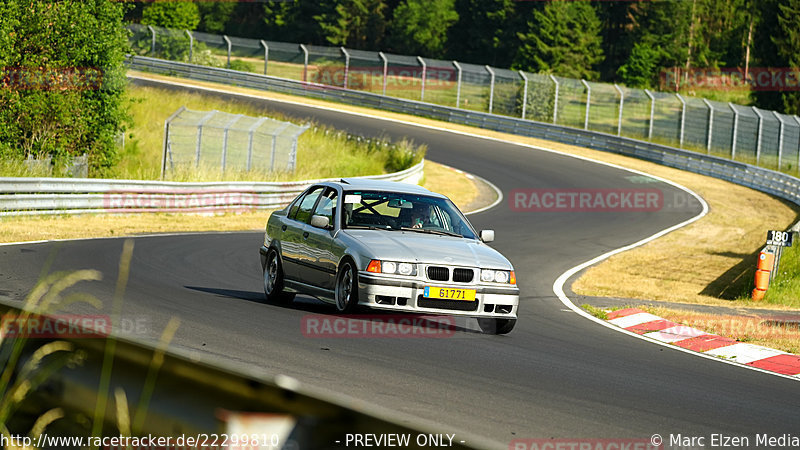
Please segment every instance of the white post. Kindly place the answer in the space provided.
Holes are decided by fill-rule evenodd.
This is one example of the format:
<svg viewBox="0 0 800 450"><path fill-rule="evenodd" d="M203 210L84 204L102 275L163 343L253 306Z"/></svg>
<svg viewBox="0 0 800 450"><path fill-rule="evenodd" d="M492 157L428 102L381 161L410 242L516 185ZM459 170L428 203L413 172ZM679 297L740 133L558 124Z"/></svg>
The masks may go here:
<svg viewBox="0 0 800 450"><path fill-rule="evenodd" d="M156 31L153 26L148 25L147 28L150 30L151 34L151 54L155 56L156 46Z"/></svg>
<svg viewBox="0 0 800 450"><path fill-rule="evenodd" d="M734 115L734 121L732 133L733 133L732 137L731 152L731 160L735 160L737 138L738 130L738 120L739 116L738 112L734 106L730 101L728 104L732 111Z"/></svg>
<svg viewBox="0 0 800 450"><path fill-rule="evenodd" d="M299 45L304 54L304 60L303 77L303 81L307 83L307 74L308 66L309 54L308 50L305 45L301 44Z"/></svg>
<svg viewBox="0 0 800 450"><path fill-rule="evenodd" d="M168 156L169 150L169 136L170 132L169 127L171 122L184 111L187 109L184 105L179 110L174 113L168 118L166 119L165 124L163 151L161 170L161 179L163 180L165 177L166 161ZM123 134L123 140L124 138L124 132Z"/></svg>
<svg viewBox="0 0 800 450"><path fill-rule="evenodd" d="M676 93L676 97L678 98L682 105L681 114L680 131L679 138L679 148L683 148L684 136L685 126L686 106L686 102L680 94Z"/></svg>
<svg viewBox="0 0 800 450"><path fill-rule="evenodd" d="M709 113L708 118L707 131L708 129L707 138L707 154L710 154L710 151L712 143L713 129L714 111L713 106L707 99L703 99L703 103L704 102L708 108Z"/></svg>
<svg viewBox="0 0 800 450"><path fill-rule="evenodd" d="M523 100L522 109L522 113L521 118L524 120L526 116L527 97L528 91L528 87L529 81L527 77L524 72L520 70L519 73L521 77L522 77L524 81Z"/></svg>
<svg viewBox="0 0 800 450"><path fill-rule="evenodd" d="M559 88L559 84L556 78L551 74L550 76L551 80L555 83L554 106L553 117L553 124L557 124L558 102Z"/></svg>
<svg viewBox="0 0 800 450"><path fill-rule="evenodd" d="M197 129L196 159L195 164L196 167L199 167L201 153L202 135L202 131L203 125L215 115L217 111L213 110L208 113L198 122Z"/></svg>
<svg viewBox="0 0 800 450"><path fill-rule="evenodd" d="M777 169L779 172L781 167L782 161L782 157L784 141L784 124L783 120L780 116L776 111L771 111L779 123L779 134L778 157L778 164Z"/></svg>
<svg viewBox="0 0 800 450"><path fill-rule="evenodd" d="M382 59L383 63L383 80L382 95L385 96L386 94L387 83L388 71L388 60L384 54L383 52L379 52L378 54L381 59Z"/></svg>
<svg viewBox="0 0 800 450"><path fill-rule="evenodd" d="M263 40L260 40L260 44L264 47L265 52L264 53L264 75L267 75L267 71L269 55L269 47L267 43Z"/></svg>
<svg viewBox="0 0 800 450"><path fill-rule="evenodd" d="M619 92L620 96L619 110L618 119L618 127L617 136L621 136L622 122L623 111L624 101L624 93L620 87L616 84L614 84L615 88Z"/></svg>
<svg viewBox="0 0 800 450"><path fill-rule="evenodd" d="M194 40L193 35L190 30L184 30L187 35L188 35L190 42L189 51L190 49L189 56L189 62L190 64L193 60L193 44Z"/></svg>
<svg viewBox="0 0 800 450"><path fill-rule="evenodd" d="M652 140L654 121L655 97L647 88L643 90L650 99L650 112L649 123L648 136L648 140Z"/></svg>
<svg viewBox="0 0 800 450"><path fill-rule="evenodd" d="M456 67L457 71L457 87L456 106L457 108L461 108L460 98L461 92L462 70L461 66L458 62L454 60L452 63Z"/></svg>
<svg viewBox="0 0 800 450"><path fill-rule="evenodd" d="M276 155L277 139L279 134L283 132L286 128L293 124L287 122L282 124L279 128L273 131L270 164L270 172L274 171L274 167L275 163Z"/></svg>
<svg viewBox="0 0 800 450"><path fill-rule="evenodd" d="M797 168L799 174L800 172L800 135L798 138L798 155ZM800 126L800 117L796 116L792 116L795 121L798 125L799 128Z"/></svg>
<svg viewBox="0 0 800 450"><path fill-rule="evenodd" d="M226 168L227 150L228 138L229 128L235 124L235 123L244 116L240 114L233 117L229 122L224 125L223 138L223 143L221 159L221 170L224 174Z"/></svg>
<svg viewBox="0 0 800 450"><path fill-rule="evenodd" d="M763 127L763 116L757 108L754 106L751 108L758 117L757 139L756 152L756 165L759 165L760 161L760 157L762 145Z"/></svg>
<svg viewBox="0 0 800 450"><path fill-rule="evenodd" d="M583 79L581 79L582 84L584 85L587 91L586 104L585 113L584 130L588 130L589 117L591 100L591 88L589 84Z"/></svg>
<svg viewBox="0 0 800 450"><path fill-rule="evenodd" d="M350 59L350 55L345 48L344 46L340 47L341 52L344 54L345 58L344 80L344 86L343 86L346 90L348 87L348 79L349 71Z"/></svg>
<svg viewBox="0 0 800 450"><path fill-rule="evenodd" d="M227 45L227 68L230 69L231 63L230 65L231 61L232 43L228 37L229 36L223 35L223 39L224 39Z"/></svg>
<svg viewBox="0 0 800 450"><path fill-rule="evenodd" d="M424 101L425 89L426 79L427 69L427 65L423 59L419 56L417 56L417 59L422 66L422 77L421 96L420 101Z"/></svg>
<svg viewBox="0 0 800 450"><path fill-rule="evenodd" d="M253 148L254 134L255 130L259 128L268 118L266 117L262 117L252 125L248 130L249 139L248 140L248 153L247 157L246 170L250 172L252 165L252 160Z"/></svg>
<svg viewBox="0 0 800 450"><path fill-rule="evenodd" d="M485 64L485 68L490 75L490 91L489 106L488 111L491 115L493 107L493 100L495 81L495 73L493 69L489 66Z"/></svg>

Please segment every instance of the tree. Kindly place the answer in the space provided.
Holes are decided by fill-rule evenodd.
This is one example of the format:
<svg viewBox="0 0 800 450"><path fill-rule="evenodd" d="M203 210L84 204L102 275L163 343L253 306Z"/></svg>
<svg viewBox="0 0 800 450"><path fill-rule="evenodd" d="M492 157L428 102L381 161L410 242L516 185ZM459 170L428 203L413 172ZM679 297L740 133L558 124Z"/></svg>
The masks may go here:
<svg viewBox="0 0 800 450"><path fill-rule="evenodd" d="M455 10L455 0L406 0L395 9L392 22L390 27L391 41L393 47L404 53L417 54L432 57L443 57L449 28L458 20L458 14Z"/></svg>
<svg viewBox="0 0 800 450"><path fill-rule="evenodd" d="M207 33L222 34L226 33L226 26L231 19L237 4L233 2L201 2L197 4L200 20L198 29Z"/></svg>
<svg viewBox="0 0 800 450"><path fill-rule="evenodd" d="M649 45L642 43L636 43L626 63L618 69L618 74L623 83L629 87L644 88L651 87L656 80L659 68L658 63L662 57L662 53L659 47L654 48Z"/></svg>
<svg viewBox="0 0 800 450"><path fill-rule="evenodd" d="M774 37L774 41L780 55L787 64L783 67L791 68L795 73L793 82L797 83L797 72L800 65L800 0L785 0L780 4L777 18L781 33ZM787 114L800 114L800 92L786 90L782 92L783 108L783 112Z"/></svg>
<svg viewBox="0 0 800 450"><path fill-rule="evenodd" d="M534 12L534 20L529 23L527 32L517 34L521 42L515 63L515 68L537 72L548 72L568 77L594 79L599 75L595 69L603 57L600 33L601 24L591 4L587 1L554 1L547 4L543 10Z"/></svg>
<svg viewBox="0 0 800 450"><path fill-rule="evenodd" d="M477 64L488 64L501 67L508 67L512 61L516 39L514 34L516 19L514 0L455 0L455 8L459 18L455 24L450 27L447 39L449 46L448 52L449 58Z"/></svg>
<svg viewBox="0 0 800 450"><path fill-rule="evenodd" d="M197 4L191 2L180 1L176 2L161 2L150 4L143 9L142 16L142 24L184 30L195 30L200 22L200 12Z"/></svg>
<svg viewBox="0 0 800 450"><path fill-rule="evenodd" d="M314 16L323 32L325 38L330 45L345 46L358 49L378 48L382 40L386 26L384 11L386 6L383 0L336 0L328 3L335 4L334 10Z"/></svg>
<svg viewBox="0 0 800 450"><path fill-rule="evenodd" d="M127 116L124 98L125 79L124 56L128 47L127 36L122 21L126 5L114 0L69 0L53 1L31 0L7 0L0 5L0 65L16 69L3 75L0 93L0 156L14 158L53 156L57 159L87 153L93 168L109 168L117 161L115 138L123 129Z"/></svg>

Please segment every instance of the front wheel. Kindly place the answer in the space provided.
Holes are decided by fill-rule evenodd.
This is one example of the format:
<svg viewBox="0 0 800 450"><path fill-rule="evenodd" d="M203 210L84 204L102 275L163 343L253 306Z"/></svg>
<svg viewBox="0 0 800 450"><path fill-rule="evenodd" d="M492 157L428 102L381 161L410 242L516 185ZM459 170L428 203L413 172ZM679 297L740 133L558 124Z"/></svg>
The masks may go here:
<svg viewBox="0 0 800 450"><path fill-rule="evenodd" d="M487 334L494 334L498 335L507 334L513 330L516 323L516 319L500 319L482 318L478 318L478 324L482 331Z"/></svg>
<svg viewBox="0 0 800 450"><path fill-rule="evenodd" d="M340 313L351 312L355 310L358 304L358 287L357 274L353 264L349 261L345 261L341 266L337 275L335 295L336 307Z"/></svg>
<svg viewBox="0 0 800 450"><path fill-rule="evenodd" d="M268 252L264 269L264 290L267 301L276 303L287 304L291 302L295 297L295 293L288 293L284 291L283 280L283 274L281 262L277 252L273 247Z"/></svg>

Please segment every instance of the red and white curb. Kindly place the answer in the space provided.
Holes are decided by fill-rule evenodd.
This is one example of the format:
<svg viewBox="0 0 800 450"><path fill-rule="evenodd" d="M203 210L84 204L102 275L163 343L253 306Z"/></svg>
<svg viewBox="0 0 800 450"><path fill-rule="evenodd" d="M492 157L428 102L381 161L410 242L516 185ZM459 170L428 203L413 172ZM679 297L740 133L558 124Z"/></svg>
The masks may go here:
<svg viewBox="0 0 800 450"><path fill-rule="evenodd" d="M733 339L707 333L700 330L673 322L643 311L637 308L630 308L609 312L607 316L607 322L631 332L662 342L674 345L684 349L699 352L734 362L772 372L800 378L800 356L765 347L739 342Z"/></svg>

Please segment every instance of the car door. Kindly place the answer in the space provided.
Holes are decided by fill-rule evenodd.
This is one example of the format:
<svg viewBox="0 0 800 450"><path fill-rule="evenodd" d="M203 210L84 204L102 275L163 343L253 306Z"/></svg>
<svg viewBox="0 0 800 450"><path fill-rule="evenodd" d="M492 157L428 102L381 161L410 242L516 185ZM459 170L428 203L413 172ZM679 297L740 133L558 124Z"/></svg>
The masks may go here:
<svg viewBox="0 0 800 450"><path fill-rule="evenodd" d="M338 258L333 254L336 210L338 195L336 190L328 187L320 197L312 215L318 215L328 217L330 226L328 229L317 228L307 224L303 234L309 233L305 240L306 254L309 258L301 269L302 277L310 283L320 288L332 290L336 271L336 265Z"/></svg>
<svg viewBox="0 0 800 450"><path fill-rule="evenodd" d="M282 250L284 275L286 279L307 283L303 278L302 266L309 260L307 247L305 241L308 236L307 229L313 209L320 195L323 191L324 186L314 186L293 204L288 214L281 244Z"/></svg>

